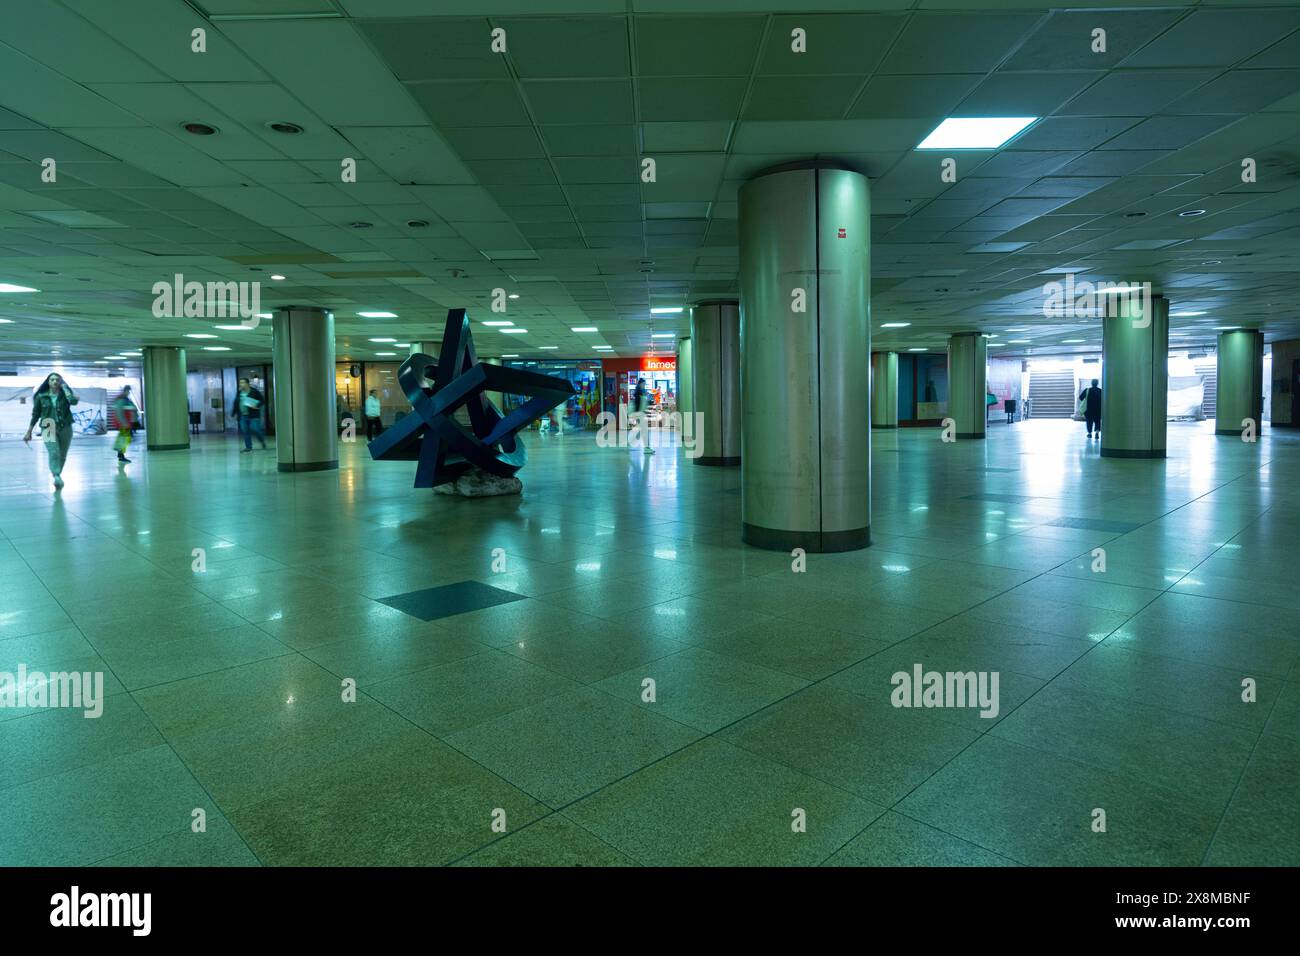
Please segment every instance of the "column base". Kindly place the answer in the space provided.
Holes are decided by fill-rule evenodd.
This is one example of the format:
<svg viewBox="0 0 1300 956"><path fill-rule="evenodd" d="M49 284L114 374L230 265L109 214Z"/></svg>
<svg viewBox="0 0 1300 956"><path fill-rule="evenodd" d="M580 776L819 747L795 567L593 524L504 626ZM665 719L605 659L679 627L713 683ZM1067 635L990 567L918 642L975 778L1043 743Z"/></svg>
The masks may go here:
<svg viewBox="0 0 1300 956"><path fill-rule="evenodd" d="M714 456L703 456L693 459L694 463L698 465L717 466L738 466L741 462L740 456L724 456L720 457Z"/></svg>
<svg viewBox="0 0 1300 956"><path fill-rule="evenodd" d="M282 462L278 463L278 471L283 472L304 472L328 470L338 469L338 460L324 462L302 463L288 463Z"/></svg>
<svg viewBox="0 0 1300 956"><path fill-rule="evenodd" d="M182 444L174 444L158 445L146 443L146 450L151 451L163 451L189 449L191 444L187 442Z"/></svg>
<svg viewBox="0 0 1300 956"><path fill-rule="evenodd" d="M809 553L832 553L863 549L870 546L870 526L838 532L792 531L765 528L742 522L742 540L753 546L769 550L789 552L798 547Z"/></svg>
<svg viewBox="0 0 1300 956"><path fill-rule="evenodd" d="M876 429L897 429L899 426L896 424L876 424L872 423L871 428Z"/></svg>
<svg viewBox="0 0 1300 956"><path fill-rule="evenodd" d="M965 433L957 432L955 435L956 439L962 440L973 439L987 439L987 432L971 433Z"/></svg>
<svg viewBox="0 0 1300 956"><path fill-rule="evenodd" d="M1100 452L1101 457L1108 457L1130 459L1163 459L1167 457L1166 449L1108 449L1103 446Z"/></svg>

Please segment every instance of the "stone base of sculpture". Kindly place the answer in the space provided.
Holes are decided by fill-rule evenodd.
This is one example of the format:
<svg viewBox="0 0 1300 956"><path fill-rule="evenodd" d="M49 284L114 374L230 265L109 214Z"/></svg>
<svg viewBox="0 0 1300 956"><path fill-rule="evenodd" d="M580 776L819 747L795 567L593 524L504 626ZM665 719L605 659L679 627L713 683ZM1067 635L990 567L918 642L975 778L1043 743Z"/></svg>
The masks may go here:
<svg viewBox="0 0 1300 956"><path fill-rule="evenodd" d="M468 497L479 497L522 494L522 482L516 477L498 477L476 467L454 481L439 485L434 488L435 493Z"/></svg>

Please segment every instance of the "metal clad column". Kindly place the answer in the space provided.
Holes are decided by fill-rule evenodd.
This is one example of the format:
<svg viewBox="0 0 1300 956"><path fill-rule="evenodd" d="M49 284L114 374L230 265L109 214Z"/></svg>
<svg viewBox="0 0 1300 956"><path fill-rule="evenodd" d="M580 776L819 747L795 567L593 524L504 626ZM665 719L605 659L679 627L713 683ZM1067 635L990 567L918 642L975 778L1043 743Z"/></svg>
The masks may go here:
<svg viewBox="0 0 1300 956"><path fill-rule="evenodd" d="M694 369L693 354L693 344L690 337L682 337L677 344L677 407L684 420L686 416L694 412L695 408L693 380Z"/></svg>
<svg viewBox="0 0 1300 956"><path fill-rule="evenodd" d="M1217 353L1216 434L1241 436L1244 428L1243 421L1248 419L1253 422L1255 435L1260 433L1263 410L1263 366L1264 334L1257 330L1232 330L1219 333Z"/></svg>
<svg viewBox="0 0 1300 956"><path fill-rule="evenodd" d="M190 436L186 351L182 348L160 347L145 347L142 355L146 446L151 451L186 449L190 448Z"/></svg>
<svg viewBox="0 0 1300 956"><path fill-rule="evenodd" d="M987 340L979 332L963 332L950 336L948 351L949 396L947 417L954 420L956 439L986 439L987 404Z"/></svg>
<svg viewBox="0 0 1300 956"><path fill-rule="evenodd" d="M276 438L279 471L309 471L338 468L338 435L336 423L334 319L332 313L318 308L289 307L276 309L273 316L273 371L277 433Z"/></svg>
<svg viewBox="0 0 1300 956"><path fill-rule="evenodd" d="M702 414L698 437L701 453L694 461L701 465L739 465L741 459L740 380L740 316L738 303L731 301L699 303L691 308L691 328L693 383L692 394L696 407Z"/></svg>
<svg viewBox="0 0 1300 956"><path fill-rule="evenodd" d="M871 424L873 428L894 429L898 428L898 403L897 398L898 376L898 352L877 352L872 354L871 369Z"/></svg>
<svg viewBox="0 0 1300 956"><path fill-rule="evenodd" d="M1102 320L1103 341L1101 451L1103 457L1136 458L1166 458L1166 426L1168 371L1168 300L1162 296L1152 296L1145 307L1139 297L1123 296L1114 308L1108 308Z"/></svg>
<svg viewBox="0 0 1300 956"><path fill-rule="evenodd" d="M812 164L771 169L742 186L739 197L740 287L741 291L742 535L745 542L770 549L824 552L858 549L870 544L870 430L867 411L869 372L870 212L868 180L859 173ZM806 310L795 312L796 290L801 290ZM696 367L701 366L697 341Z"/></svg>

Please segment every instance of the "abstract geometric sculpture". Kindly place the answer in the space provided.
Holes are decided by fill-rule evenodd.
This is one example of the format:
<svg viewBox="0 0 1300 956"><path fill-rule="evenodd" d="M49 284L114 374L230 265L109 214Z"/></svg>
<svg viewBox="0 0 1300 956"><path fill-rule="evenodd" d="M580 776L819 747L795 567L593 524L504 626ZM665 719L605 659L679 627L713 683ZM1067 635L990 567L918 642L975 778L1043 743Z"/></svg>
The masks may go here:
<svg viewBox="0 0 1300 956"><path fill-rule="evenodd" d="M419 460L414 487L429 488L456 480L475 466L498 477L511 477L526 463L526 451L518 432L575 393L571 384L564 379L477 362L466 309L449 310L440 356L436 359L421 353L411 355L400 367L397 379L413 410L367 445L373 460ZM533 396L506 416L486 398L487 390ZM456 420L455 413L463 407L468 411L469 427Z"/></svg>

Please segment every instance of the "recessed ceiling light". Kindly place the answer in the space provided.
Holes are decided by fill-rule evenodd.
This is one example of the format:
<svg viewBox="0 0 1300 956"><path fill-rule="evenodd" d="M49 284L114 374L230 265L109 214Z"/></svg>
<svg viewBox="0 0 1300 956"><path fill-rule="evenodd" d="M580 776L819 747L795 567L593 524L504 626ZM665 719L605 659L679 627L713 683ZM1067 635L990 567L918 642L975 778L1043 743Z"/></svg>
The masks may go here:
<svg viewBox="0 0 1300 956"><path fill-rule="evenodd" d="M103 357L107 360L123 360L127 357L124 355L108 355Z"/></svg>
<svg viewBox="0 0 1300 956"><path fill-rule="evenodd" d="M287 278L283 275L279 274L273 274L269 277L275 281L281 281Z"/></svg>
<svg viewBox="0 0 1300 956"><path fill-rule="evenodd" d="M12 320L4 318L0 318L0 324L12 324Z"/></svg>
<svg viewBox="0 0 1300 956"><path fill-rule="evenodd" d="M219 337L214 334L205 333L187 333L184 337L195 339L215 339Z"/></svg>
<svg viewBox="0 0 1300 956"><path fill-rule="evenodd" d="M356 313L358 317L369 318L394 318L398 317L397 314L389 311L364 311Z"/></svg>
<svg viewBox="0 0 1300 956"><path fill-rule="evenodd" d="M412 343L406 343L398 342L394 343L396 347L403 348L409 348Z"/></svg>
<svg viewBox="0 0 1300 956"><path fill-rule="evenodd" d="M916 149L997 149L1035 121L1038 117L988 117L984 118L947 118L918 145Z"/></svg>
<svg viewBox="0 0 1300 956"><path fill-rule="evenodd" d="M95 360L93 364L110 364L105 360ZM56 367L62 367L60 363L56 363Z"/></svg>
<svg viewBox="0 0 1300 956"><path fill-rule="evenodd" d="M1178 213L1179 217L1194 217L1204 215L1207 211L1204 209L1194 209L1190 210L1185 210Z"/></svg>
<svg viewBox="0 0 1300 956"><path fill-rule="evenodd" d="M0 293L31 293L38 292L38 289L13 284L5 283L0 283Z"/></svg>
<svg viewBox="0 0 1300 956"><path fill-rule="evenodd" d="M501 328L500 331L504 334L526 334L528 330L521 328Z"/></svg>
<svg viewBox="0 0 1300 956"><path fill-rule="evenodd" d="M928 350L924 348L909 348L908 351L911 352L924 352Z"/></svg>
<svg viewBox="0 0 1300 956"><path fill-rule="evenodd" d="M1179 312L1170 312L1170 317L1189 317L1202 316L1208 313L1204 311L1179 311Z"/></svg>
<svg viewBox="0 0 1300 956"><path fill-rule="evenodd" d="M912 324L908 322L889 322L881 324L881 328L901 328L910 326Z"/></svg>
<svg viewBox="0 0 1300 956"><path fill-rule="evenodd" d="M519 294L513 293L508 295L508 298L512 300L516 300L520 298Z"/></svg>
<svg viewBox="0 0 1300 956"><path fill-rule="evenodd" d="M237 325L215 325L214 328L227 331L242 331L251 330L251 326Z"/></svg>
<svg viewBox="0 0 1300 956"><path fill-rule="evenodd" d="M1220 331L1237 330L1241 328L1240 326L1234 326L1218 326L1214 327L1216 331Z"/></svg>
<svg viewBox="0 0 1300 956"><path fill-rule="evenodd" d="M599 328L595 327L574 327L570 330L576 333L580 333L597 332Z"/></svg>
<svg viewBox="0 0 1300 956"><path fill-rule="evenodd" d="M557 350L559 346L555 346L539 346L538 349L541 350Z"/></svg>
<svg viewBox="0 0 1300 956"><path fill-rule="evenodd" d="M417 219L408 220L406 224L409 228L427 228L430 224L427 220Z"/></svg>
<svg viewBox="0 0 1300 956"><path fill-rule="evenodd" d="M669 333L652 333L651 338L653 339L676 338L676 333L667 332Z"/></svg>
<svg viewBox="0 0 1300 956"><path fill-rule="evenodd" d="M206 351L222 352L232 350L228 347L220 346L206 346L202 349Z"/></svg>
<svg viewBox="0 0 1300 956"><path fill-rule="evenodd" d="M1203 265L1217 265L1222 263L1222 260L1207 260L1200 263Z"/></svg>
<svg viewBox="0 0 1300 956"><path fill-rule="evenodd" d="M218 131L217 128L205 123L193 122L188 122L181 125L186 132L194 135L205 136L215 135Z"/></svg>
<svg viewBox="0 0 1300 956"><path fill-rule="evenodd" d="M1006 344L1030 344L1030 340L1008 340Z"/></svg>
<svg viewBox="0 0 1300 956"><path fill-rule="evenodd" d="M273 317L271 313L256 313L257 317L261 319L269 319Z"/></svg>
<svg viewBox="0 0 1300 956"><path fill-rule="evenodd" d="M503 354L501 358L519 358L519 355L516 353L512 353L508 354Z"/></svg>
<svg viewBox="0 0 1300 956"><path fill-rule="evenodd" d="M1083 344L1086 340L1078 339L1069 339L1065 340L1061 340L1063 344Z"/></svg>
<svg viewBox="0 0 1300 956"><path fill-rule="evenodd" d="M370 338L369 341L375 343L383 343L387 344L396 342L395 338L385 337L380 337L378 338Z"/></svg>
<svg viewBox="0 0 1300 956"><path fill-rule="evenodd" d="M272 122L267 124L270 129L279 133L290 135L296 135L303 133L303 128L297 124L286 122Z"/></svg>
<svg viewBox="0 0 1300 956"><path fill-rule="evenodd" d="M508 321L485 321L481 324L488 327L503 327L512 326L514 322Z"/></svg>
<svg viewBox="0 0 1300 956"><path fill-rule="evenodd" d="M141 351L126 351L122 353L125 356L130 356L134 357L143 355Z"/></svg>
<svg viewBox="0 0 1300 956"><path fill-rule="evenodd" d="M650 309L650 314L678 314L684 311L683 307L656 307Z"/></svg>
<svg viewBox="0 0 1300 956"><path fill-rule="evenodd" d="M395 356L397 353L390 351L378 351L373 354L379 356L383 356L388 357Z"/></svg>
<svg viewBox="0 0 1300 956"><path fill-rule="evenodd" d="M606 350L611 350L614 348L611 346L604 345L602 346L593 346L592 348L595 350L605 351Z"/></svg>

